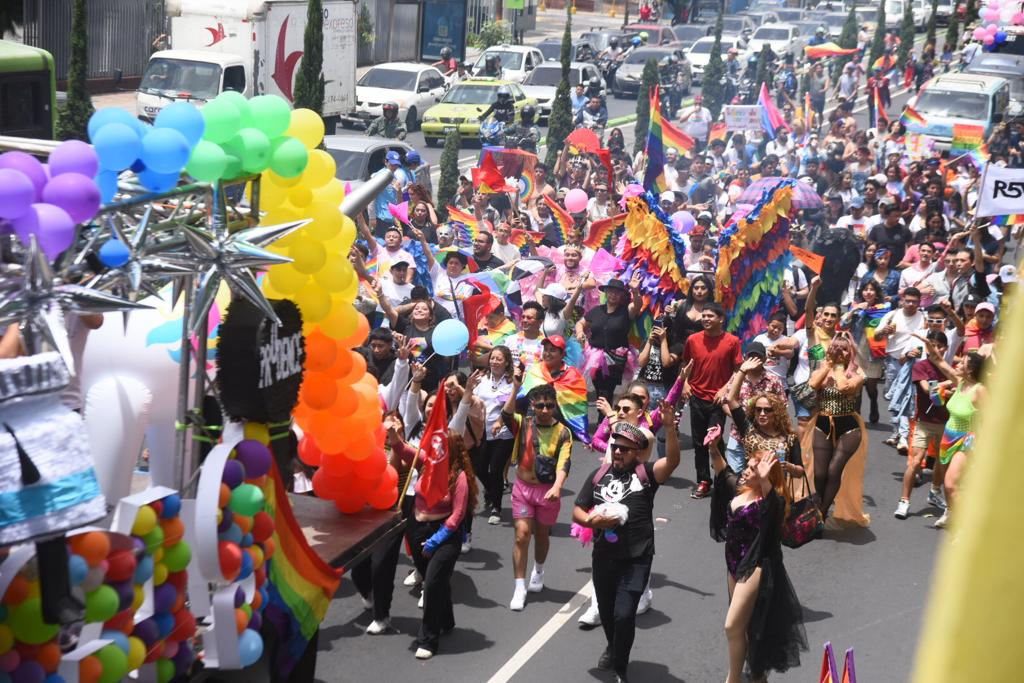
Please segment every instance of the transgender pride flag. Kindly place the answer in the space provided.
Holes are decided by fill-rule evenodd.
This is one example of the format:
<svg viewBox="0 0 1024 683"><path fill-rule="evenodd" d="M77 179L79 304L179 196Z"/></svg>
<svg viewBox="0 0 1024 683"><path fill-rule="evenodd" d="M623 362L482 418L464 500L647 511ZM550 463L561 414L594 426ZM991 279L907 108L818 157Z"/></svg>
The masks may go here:
<svg viewBox="0 0 1024 683"><path fill-rule="evenodd" d="M783 126L786 130L791 131L790 127L785 121L782 114L776 106L770 97L765 83L762 83L758 99L758 105L761 110L761 122L768 138L774 140L776 136L775 132L779 126Z"/></svg>

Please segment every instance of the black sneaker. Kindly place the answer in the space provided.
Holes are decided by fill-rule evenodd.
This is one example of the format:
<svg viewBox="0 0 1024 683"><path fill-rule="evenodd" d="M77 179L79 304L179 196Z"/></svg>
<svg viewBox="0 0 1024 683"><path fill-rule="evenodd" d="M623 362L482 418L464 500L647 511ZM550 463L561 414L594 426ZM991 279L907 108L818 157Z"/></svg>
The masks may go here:
<svg viewBox="0 0 1024 683"><path fill-rule="evenodd" d="M612 667L612 654L608 648L600 656L598 661L597 668L601 670L610 670Z"/></svg>
<svg viewBox="0 0 1024 683"><path fill-rule="evenodd" d="M879 419L879 411L877 403L872 403L869 413L869 417L868 421L870 424L874 424L878 423Z"/></svg>

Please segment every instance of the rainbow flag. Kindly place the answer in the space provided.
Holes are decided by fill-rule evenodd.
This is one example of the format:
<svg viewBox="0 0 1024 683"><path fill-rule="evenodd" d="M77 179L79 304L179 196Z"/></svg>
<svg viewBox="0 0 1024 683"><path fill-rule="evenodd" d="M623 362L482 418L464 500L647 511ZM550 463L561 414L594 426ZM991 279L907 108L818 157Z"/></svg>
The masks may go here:
<svg viewBox="0 0 1024 683"><path fill-rule="evenodd" d="M872 357L876 359L884 358L886 355L886 340L877 338L876 334L881 320L885 314L891 311L892 307L890 303L883 303L871 306L863 310L861 314L864 321L864 332Z"/></svg>
<svg viewBox="0 0 1024 683"><path fill-rule="evenodd" d="M575 438L586 444L590 444L590 436L588 430L588 409L586 380L576 368L567 365L561 376L556 379L551 376L543 362L535 362L527 367L518 399L524 400L530 390L542 384L551 384L555 389L562 420L572 432Z"/></svg>
<svg viewBox="0 0 1024 683"><path fill-rule="evenodd" d="M521 249L527 245L528 240L532 240L535 244L540 244L544 237L544 233L514 228L511 231L509 242L515 246Z"/></svg>
<svg viewBox="0 0 1024 683"><path fill-rule="evenodd" d="M604 219L596 220L591 223L587 237L583 242L583 246L596 250L600 248L604 248L610 251L614 249L613 243L616 232L619 227L624 225L625 220L628 215L627 213L622 213Z"/></svg>
<svg viewBox="0 0 1024 683"><path fill-rule="evenodd" d="M758 105L761 109L761 119L762 127L769 139L774 140L776 136L776 130L781 126L787 130L791 130L790 126L786 123L783 116L769 95L766 84L762 83L758 98Z"/></svg>
<svg viewBox="0 0 1024 683"><path fill-rule="evenodd" d="M479 223L473 214L467 212L447 204L447 209L450 222L456 226L458 243L468 246L472 244L476 236L478 236L481 230Z"/></svg>
<svg viewBox="0 0 1024 683"><path fill-rule="evenodd" d="M273 462L266 482L262 487L267 513L273 518L275 527L272 537L275 548L273 555L266 561L268 594L264 618L274 624L276 648L273 666L284 680L300 659L325 616L331 601L338 588L342 572L331 567L310 547L293 513L277 465Z"/></svg>
<svg viewBox="0 0 1024 683"><path fill-rule="evenodd" d="M645 189L660 193L668 190L669 186L664 173L664 149L659 91L656 85L650 93L650 115L648 133L645 150L647 158L647 163L643 183Z"/></svg>
<svg viewBox="0 0 1024 683"><path fill-rule="evenodd" d="M822 44L811 46L804 46L805 56L810 59L818 59L835 56L848 56L858 53L858 48L842 48L833 42L828 42Z"/></svg>
<svg viewBox="0 0 1024 683"><path fill-rule="evenodd" d="M719 140L726 141L728 133L728 125L724 122L716 122L711 125L709 132L708 142L711 142L715 140Z"/></svg>
<svg viewBox="0 0 1024 683"><path fill-rule="evenodd" d="M513 320L507 318L495 328L484 326L485 333L481 335L483 339L489 342L494 346L502 344L506 338L515 335L518 331L516 324Z"/></svg>
<svg viewBox="0 0 1024 683"><path fill-rule="evenodd" d="M561 239L562 245L569 243L569 236L574 225L574 221L571 215L555 201L548 196L544 194L543 199L551 211L553 220L558 230Z"/></svg>
<svg viewBox="0 0 1024 683"><path fill-rule="evenodd" d="M907 106L901 116L900 121L906 126L916 126L924 129L927 125L926 119L911 106Z"/></svg>
<svg viewBox="0 0 1024 683"><path fill-rule="evenodd" d="M996 216L991 218L992 225L1001 226L1024 224L1024 214L1012 214L1010 215Z"/></svg>
<svg viewBox="0 0 1024 683"><path fill-rule="evenodd" d="M880 90L877 86L872 89L873 108L874 114L874 120L872 123L872 127L879 129L882 121L884 120L887 126L890 119L883 102L882 102Z"/></svg>
<svg viewBox="0 0 1024 683"><path fill-rule="evenodd" d="M663 148L674 148L681 155L692 151L696 144L694 139L667 121L663 120L661 122Z"/></svg>
<svg viewBox="0 0 1024 683"><path fill-rule="evenodd" d="M985 140L984 126L964 124L954 124L952 138L949 151L950 157L961 156L970 156L979 167L988 162L990 157Z"/></svg>

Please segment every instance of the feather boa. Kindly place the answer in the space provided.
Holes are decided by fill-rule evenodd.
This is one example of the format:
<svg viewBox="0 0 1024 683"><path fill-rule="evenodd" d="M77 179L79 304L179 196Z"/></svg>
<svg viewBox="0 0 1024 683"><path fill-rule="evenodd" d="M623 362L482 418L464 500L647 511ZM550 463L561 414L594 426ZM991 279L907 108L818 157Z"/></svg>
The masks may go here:
<svg viewBox="0 0 1024 683"><path fill-rule="evenodd" d="M597 349L587 344L583 351L583 365L581 371L586 377L593 377L599 374L603 376L607 374L610 367L614 366L615 362L611 357L609 352L602 349ZM612 350L619 355L625 355L625 363L623 379L627 384L632 381L638 369L638 353L634 347L622 347Z"/></svg>

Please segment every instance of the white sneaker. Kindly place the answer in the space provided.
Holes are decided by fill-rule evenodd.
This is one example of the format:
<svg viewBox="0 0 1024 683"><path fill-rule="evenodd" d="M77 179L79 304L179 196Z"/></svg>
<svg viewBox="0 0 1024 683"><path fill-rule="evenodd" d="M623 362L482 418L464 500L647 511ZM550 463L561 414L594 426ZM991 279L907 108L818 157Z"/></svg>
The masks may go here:
<svg viewBox="0 0 1024 683"><path fill-rule="evenodd" d="M526 591L516 590L509 605L510 610L515 611L521 611L525 608L526 595Z"/></svg>
<svg viewBox="0 0 1024 683"><path fill-rule="evenodd" d="M544 574L533 571L531 575L527 588L528 592L537 593L542 591L544 587Z"/></svg>
<svg viewBox="0 0 1024 683"><path fill-rule="evenodd" d="M578 622L581 626L594 627L601 625L601 617L595 599L592 598L587 609L580 617Z"/></svg>
<svg viewBox="0 0 1024 683"><path fill-rule="evenodd" d="M403 581L403 585L410 587L418 585L422 582L422 578L416 569L412 569L405 579Z"/></svg>
<svg viewBox="0 0 1024 683"><path fill-rule="evenodd" d="M434 654L433 652L424 648L418 648L415 653L415 658L422 660L426 660L432 658Z"/></svg>
<svg viewBox="0 0 1024 683"><path fill-rule="evenodd" d="M949 513L946 509L941 516L933 523L933 527L942 529L946 528L949 520Z"/></svg>
<svg viewBox="0 0 1024 683"><path fill-rule="evenodd" d="M650 610L653 598L652 590L648 587L643 593L638 604L636 614L639 615L643 614Z"/></svg>
<svg viewBox="0 0 1024 683"><path fill-rule="evenodd" d="M939 508L945 510L947 506L944 496L941 490L930 489L929 491L927 500L928 504Z"/></svg>
<svg viewBox="0 0 1024 683"><path fill-rule="evenodd" d="M424 596L422 592L421 594L418 601L417 606L420 610L424 608Z"/></svg>
<svg viewBox="0 0 1024 683"><path fill-rule="evenodd" d="M488 525L500 525L501 521L500 515L494 513L489 516L488 521Z"/></svg>
<svg viewBox="0 0 1024 683"><path fill-rule="evenodd" d="M360 595L360 597L364 610L369 610L373 608L373 601L372 596L368 598Z"/></svg>
<svg viewBox="0 0 1024 683"><path fill-rule="evenodd" d="M472 550L472 534L467 534L464 541L461 546L460 550L460 554L466 554Z"/></svg>
<svg viewBox="0 0 1024 683"><path fill-rule="evenodd" d="M374 620L366 628L365 632L370 635L378 635L390 631L392 628L389 618L382 620Z"/></svg>
<svg viewBox="0 0 1024 683"><path fill-rule="evenodd" d="M907 519L909 511L909 500L901 499L898 503L898 505L894 513L895 518L903 520L903 519Z"/></svg>

